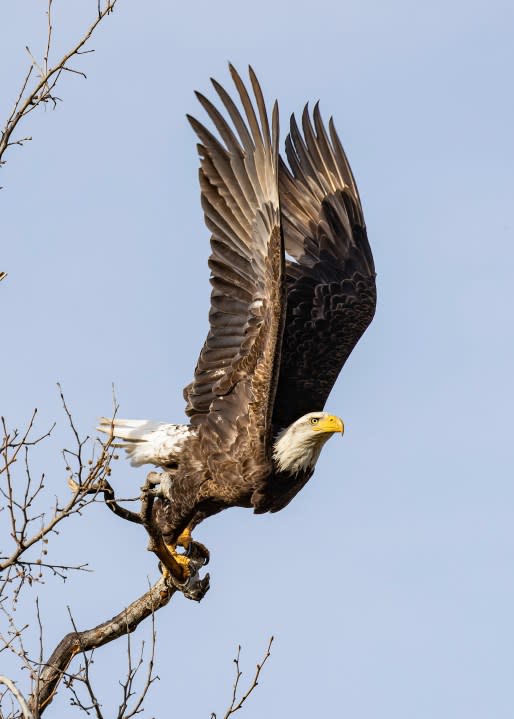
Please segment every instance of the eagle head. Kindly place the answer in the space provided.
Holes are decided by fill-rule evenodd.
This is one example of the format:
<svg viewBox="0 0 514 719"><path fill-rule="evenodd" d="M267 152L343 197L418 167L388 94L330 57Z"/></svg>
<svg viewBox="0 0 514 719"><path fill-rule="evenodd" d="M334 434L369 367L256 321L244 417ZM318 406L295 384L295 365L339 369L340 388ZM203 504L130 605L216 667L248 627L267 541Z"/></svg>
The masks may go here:
<svg viewBox="0 0 514 719"><path fill-rule="evenodd" d="M274 444L273 453L273 458L279 471L294 475L302 471L311 471L314 467L324 444L335 432L344 433L344 423L339 417L323 412L312 412L303 416L278 434Z"/></svg>

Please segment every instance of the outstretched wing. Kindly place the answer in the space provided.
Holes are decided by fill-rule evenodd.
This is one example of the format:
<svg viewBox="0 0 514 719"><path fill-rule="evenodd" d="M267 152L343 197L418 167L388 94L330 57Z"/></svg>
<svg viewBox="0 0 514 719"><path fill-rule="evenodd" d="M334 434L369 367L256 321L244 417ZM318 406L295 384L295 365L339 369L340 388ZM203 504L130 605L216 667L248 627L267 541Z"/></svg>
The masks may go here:
<svg viewBox="0 0 514 719"><path fill-rule="evenodd" d="M234 68L229 66L245 115L245 120L225 90L213 79L213 85L233 125L234 131L217 108L201 94L196 95L217 130L220 140L194 118L188 117L199 138L201 200L207 226L212 231L210 265L212 286L209 333L199 357L193 382L185 388L186 410L193 424L199 426L203 452L214 465L219 458L229 456L238 461L252 453L256 463L267 461L271 431L271 416L278 375L278 362L285 304L283 261L284 252L280 226L278 191L278 110L275 104L270 127L261 89L251 68L249 72L257 109L256 113L247 90Z"/></svg>
<svg viewBox="0 0 514 719"><path fill-rule="evenodd" d="M303 137L293 115L286 143L286 153L290 168L280 159L279 176L280 200L286 254L291 258L286 264L287 286L287 312L279 380L273 416L275 426L285 427L305 413L323 408L333 385L344 364L373 317L376 305L376 293L374 263L367 238L363 214L358 192L351 169L331 120L327 134L317 104L313 113L314 126L306 106L302 116Z"/></svg>

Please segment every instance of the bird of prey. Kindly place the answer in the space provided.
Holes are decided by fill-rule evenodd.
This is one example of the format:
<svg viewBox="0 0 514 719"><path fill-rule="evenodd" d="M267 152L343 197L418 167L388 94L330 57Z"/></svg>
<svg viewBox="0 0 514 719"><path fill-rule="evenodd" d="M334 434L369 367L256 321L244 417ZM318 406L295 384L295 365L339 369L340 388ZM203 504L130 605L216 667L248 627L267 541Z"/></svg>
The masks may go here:
<svg viewBox="0 0 514 719"><path fill-rule="evenodd" d="M189 424L171 424L144 420L102 419L99 429L122 441L133 465L152 464L165 469L153 507L154 520L162 535L161 560L177 580L185 582L191 573L188 556L176 549L190 547L192 529L205 518L231 506L246 507L257 513L276 512L284 508L312 476L321 450L331 435L345 431L341 418L324 411L326 400L342 367L372 319L376 304L375 271L356 182L332 121L325 126L318 106L303 109L300 129L293 115L285 145L286 162L278 153L279 131L277 102L269 116L260 86L251 67L248 71L253 98L235 68L229 66L240 104L215 80L211 81L219 100L217 106L200 93L195 93L212 124L212 131L191 116L187 116L199 140L201 202L211 239L210 271L212 287L208 334L199 356L192 382L184 390Z"/></svg>

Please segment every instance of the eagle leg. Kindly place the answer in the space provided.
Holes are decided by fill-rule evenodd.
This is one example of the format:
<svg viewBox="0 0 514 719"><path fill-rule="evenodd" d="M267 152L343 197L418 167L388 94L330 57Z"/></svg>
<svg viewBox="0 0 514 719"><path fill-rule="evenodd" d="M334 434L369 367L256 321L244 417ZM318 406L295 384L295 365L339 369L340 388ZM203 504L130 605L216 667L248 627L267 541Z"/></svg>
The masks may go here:
<svg viewBox="0 0 514 719"><path fill-rule="evenodd" d="M172 583L188 598L195 601L200 601L209 589L210 583L209 573L203 578L199 577L198 571L208 561L209 553L207 549L201 545L203 551L197 552L197 543L191 540L189 544L190 556L179 554L176 550L176 545L169 545L161 541L160 545L153 550L161 560L161 570L165 576L169 576Z"/></svg>
<svg viewBox="0 0 514 719"><path fill-rule="evenodd" d="M183 547L186 551L186 557L194 564L197 569L202 566L207 564L209 562L210 554L208 549L201 543L192 540L191 528L187 527L180 535L177 540L177 545Z"/></svg>
<svg viewBox="0 0 514 719"><path fill-rule="evenodd" d="M191 528L187 527L179 536L177 540L177 545L182 547L188 550L191 544L192 540L191 532Z"/></svg>
<svg viewBox="0 0 514 719"><path fill-rule="evenodd" d="M210 556L208 549L203 545L192 540L189 532L189 538L183 543L180 536L176 544L167 544L161 540L153 550L161 561L162 565L177 582L183 583L197 575L200 568L208 563ZM177 551L177 545L185 547L187 544L187 554L182 554Z"/></svg>
<svg viewBox="0 0 514 719"><path fill-rule="evenodd" d="M169 562L164 565L169 569L171 573L178 581L183 582L188 579L194 572L191 571L189 558L186 555L178 553L176 548L178 543L169 545L164 542L164 546L169 556Z"/></svg>
<svg viewBox="0 0 514 719"><path fill-rule="evenodd" d="M167 545L161 538L157 539L154 537L150 547L149 548L156 554L160 561L162 571L171 575L177 582L182 583L188 580L191 575L189 566L190 560L184 555L179 554L176 550L176 545Z"/></svg>

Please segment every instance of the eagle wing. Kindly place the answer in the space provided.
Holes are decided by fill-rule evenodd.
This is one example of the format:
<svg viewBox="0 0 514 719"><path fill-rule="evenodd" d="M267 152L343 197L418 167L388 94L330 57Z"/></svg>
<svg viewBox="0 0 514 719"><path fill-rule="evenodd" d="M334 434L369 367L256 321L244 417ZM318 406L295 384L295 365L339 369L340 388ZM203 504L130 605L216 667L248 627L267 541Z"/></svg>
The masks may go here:
<svg viewBox="0 0 514 719"><path fill-rule="evenodd" d="M280 371L273 418L275 427L285 427L307 412L321 410L342 367L374 316L376 304L375 272L358 191L350 166L331 120L327 134L317 104L313 112L314 126L306 106L302 116L303 137L292 115L289 134L286 140L286 153L290 168L280 159L279 182L282 223L286 254L287 306Z"/></svg>
<svg viewBox="0 0 514 719"><path fill-rule="evenodd" d="M248 92L237 72L229 66L245 114L246 121L228 94L214 79L213 85L233 125L235 132L214 105L198 92L197 97L218 132L219 139L192 117L188 118L199 139L201 201L207 226L212 233L210 264L212 284L209 333L199 356L193 382L185 388L186 412L199 430L202 453L215 475L216 465L224 460L223 471L230 473L226 463L229 456L236 465L250 457L257 467L269 464L269 441L271 437L271 418L278 374L280 344L285 306L284 252L280 223L278 187L278 111L275 103L270 126L261 89L251 67L249 72L257 109L256 113Z"/></svg>

